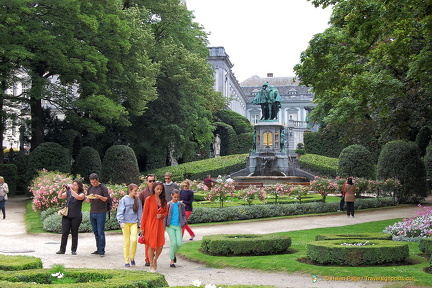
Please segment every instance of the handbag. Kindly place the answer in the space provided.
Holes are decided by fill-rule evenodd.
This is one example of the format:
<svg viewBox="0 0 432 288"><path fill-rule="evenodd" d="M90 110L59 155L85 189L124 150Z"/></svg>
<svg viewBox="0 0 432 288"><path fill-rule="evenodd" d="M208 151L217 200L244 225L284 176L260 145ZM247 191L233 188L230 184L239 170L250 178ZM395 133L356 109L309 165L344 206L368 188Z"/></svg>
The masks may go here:
<svg viewBox="0 0 432 288"><path fill-rule="evenodd" d="M141 233L139 233L138 241L139 242L137 243L144 244L144 237L145 236L141 235Z"/></svg>
<svg viewBox="0 0 432 288"><path fill-rule="evenodd" d="M68 214L68 207L66 206L62 208L58 211L58 215L60 216L64 215L62 216L67 216Z"/></svg>

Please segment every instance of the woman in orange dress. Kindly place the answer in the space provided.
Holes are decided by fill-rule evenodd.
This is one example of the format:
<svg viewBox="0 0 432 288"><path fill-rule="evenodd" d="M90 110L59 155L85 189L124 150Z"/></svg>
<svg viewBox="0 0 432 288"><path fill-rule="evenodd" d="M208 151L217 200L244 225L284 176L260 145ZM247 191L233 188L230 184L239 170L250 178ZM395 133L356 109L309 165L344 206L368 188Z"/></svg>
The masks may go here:
<svg viewBox="0 0 432 288"><path fill-rule="evenodd" d="M154 187L152 195L146 198L140 226L142 235L144 235L144 241L148 248L148 253L150 265L150 272L155 272L157 268L157 260L162 251L163 246L165 243L165 238L164 234L165 232L164 219L167 215L167 203L165 195L165 191L163 183L157 183Z"/></svg>

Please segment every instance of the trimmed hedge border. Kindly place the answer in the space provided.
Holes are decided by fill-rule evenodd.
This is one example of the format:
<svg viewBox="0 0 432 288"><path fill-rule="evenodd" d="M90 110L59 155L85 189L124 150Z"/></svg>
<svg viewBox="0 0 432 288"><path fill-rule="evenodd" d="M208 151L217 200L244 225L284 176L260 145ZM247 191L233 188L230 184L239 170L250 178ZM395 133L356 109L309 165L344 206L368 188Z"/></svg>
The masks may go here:
<svg viewBox="0 0 432 288"><path fill-rule="evenodd" d="M421 238L419 242L419 250L423 253L428 254L431 258L432 259L432 238Z"/></svg>
<svg viewBox="0 0 432 288"><path fill-rule="evenodd" d="M267 218L285 216L299 215L335 212L339 209L339 202L316 202L312 203L274 204L250 205L246 205L220 208L194 207L194 211L188 220L188 224L206 223L232 221ZM396 205L392 197L382 197L384 198L360 199L356 200L355 205L356 210L371 208L376 208Z"/></svg>
<svg viewBox="0 0 432 288"><path fill-rule="evenodd" d="M392 235L387 233L380 232L378 233L352 233L330 234L324 234L316 235L315 240L315 241L332 240L342 240L351 239L372 240L392 240Z"/></svg>
<svg viewBox="0 0 432 288"><path fill-rule="evenodd" d="M282 235L278 233L274 233L272 234L264 234L260 235L252 234L228 234L204 236L202 239L201 246L202 251L211 255L223 256L256 255L266 255L286 253L291 245L291 237Z"/></svg>
<svg viewBox="0 0 432 288"><path fill-rule="evenodd" d="M43 267L41 259L35 257L29 256L15 255L17 256L3 255L0 254L0 270L7 271L27 270L30 269L40 269Z"/></svg>
<svg viewBox="0 0 432 288"><path fill-rule="evenodd" d="M35 287L40 288L44 287L45 288L52 287L56 288L83 287L110 287L115 288L126 287L130 288L153 287L167 287L168 285L163 275L157 273L153 273L141 271L90 269L65 269L65 275L68 277L77 278L80 283L62 284L48 284L50 280L52 280L51 272L47 269L37 269L33 270L27 270L15 271L4 273L0 273L0 287L5 288L13 288L17 287L26 288Z"/></svg>
<svg viewBox="0 0 432 288"><path fill-rule="evenodd" d="M372 240L368 242L374 245L358 246L354 246L340 245L343 243L348 243L355 244L360 241L353 239L348 239L344 240L331 240L317 241L307 244L307 258L320 264L335 265L360 266L365 266L390 263L395 263L403 261L409 256L409 245L403 242L384 240Z"/></svg>

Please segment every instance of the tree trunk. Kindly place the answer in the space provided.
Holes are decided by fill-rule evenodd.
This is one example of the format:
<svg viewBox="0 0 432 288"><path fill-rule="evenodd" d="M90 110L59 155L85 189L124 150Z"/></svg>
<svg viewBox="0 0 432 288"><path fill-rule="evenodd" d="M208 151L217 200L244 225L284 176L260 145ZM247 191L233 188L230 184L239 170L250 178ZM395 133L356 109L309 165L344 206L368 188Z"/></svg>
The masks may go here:
<svg viewBox="0 0 432 288"><path fill-rule="evenodd" d="M44 141L43 124L42 119L43 115L42 104L42 93L44 85L46 79L34 73L31 77L32 77L30 93L31 126L31 152Z"/></svg>

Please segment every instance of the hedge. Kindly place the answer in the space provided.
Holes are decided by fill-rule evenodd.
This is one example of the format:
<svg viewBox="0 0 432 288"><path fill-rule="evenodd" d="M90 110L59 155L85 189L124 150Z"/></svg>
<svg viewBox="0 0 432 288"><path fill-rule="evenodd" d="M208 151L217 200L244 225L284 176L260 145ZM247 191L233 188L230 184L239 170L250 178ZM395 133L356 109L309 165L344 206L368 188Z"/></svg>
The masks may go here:
<svg viewBox="0 0 432 288"><path fill-rule="evenodd" d="M4 255L0 254L0 270L9 271L25 270L32 269L39 269L43 267L41 259L36 257L28 256L17 255L17 256Z"/></svg>
<svg viewBox="0 0 432 288"><path fill-rule="evenodd" d="M339 202L330 202L328 203L317 202L313 203L274 204L250 205L219 208L210 208L198 207L194 208L193 212L188 221L189 224L204 223L219 222L254 219L298 215L309 214L335 212L339 207ZM362 209L383 207L396 205L392 197L385 197L381 198L357 199L354 205L356 210Z"/></svg>
<svg viewBox="0 0 432 288"><path fill-rule="evenodd" d="M0 287L5 288L13 288L17 287L26 288L35 287L39 288L43 287L45 288L52 287L56 288L89 287L95 288L100 287L120 288L121 287L135 288L148 287L164 287L169 286L162 274L139 271L118 270L90 269L65 269L65 277L78 279L78 283L60 284L48 284L54 279L50 271L46 269L36 269L34 270L23 270L4 273L0 273Z"/></svg>
<svg viewBox="0 0 432 288"><path fill-rule="evenodd" d="M317 171L329 177L333 178L337 176L338 164L338 158L333 158L307 153L309 154L302 155L300 159L300 168L308 169L313 171Z"/></svg>
<svg viewBox="0 0 432 288"><path fill-rule="evenodd" d="M345 240L335 240L315 241L307 244L307 258L320 264L335 265L360 266L365 266L392 263L396 263L404 261L409 255L409 248L407 243L387 240L375 240L365 241L357 239L347 239ZM352 244L354 246L340 245L344 243ZM360 243L365 245L366 241L368 245L360 246L356 246Z"/></svg>
<svg viewBox="0 0 432 288"><path fill-rule="evenodd" d="M421 238L419 242L419 249L421 252L429 255L432 256L432 238Z"/></svg>
<svg viewBox="0 0 432 288"><path fill-rule="evenodd" d="M237 256L244 255L242 256L251 255L249 256L279 254L288 252L291 245L291 237L277 233L265 234L260 235L252 234L226 234L205 236L202 238L201 247L202 251L211 255L226 256Z"/></svg>
<svg viewBox="0 0 432 288"><path fill-rule="evenodd" d="M5 181L8 185L9 191L8 196L12 196L16 194L16 185L18 178L17 166L14 164L0 164L0 176L3 176Z"/></svg>
<svg viewBox="0 0 432 288"><path fill-rule="evenodd" d="M208 175L227 175L245 168L246 166L246 158L249 154L238 154L236 155L231 155L214 158L191 162L169 167L165 167L147 171L146 174L154 174L157 179L163 179L165 172L171 172L173 175L173 181L180 182L185 179L198 180L203 180Z"/></svg>

